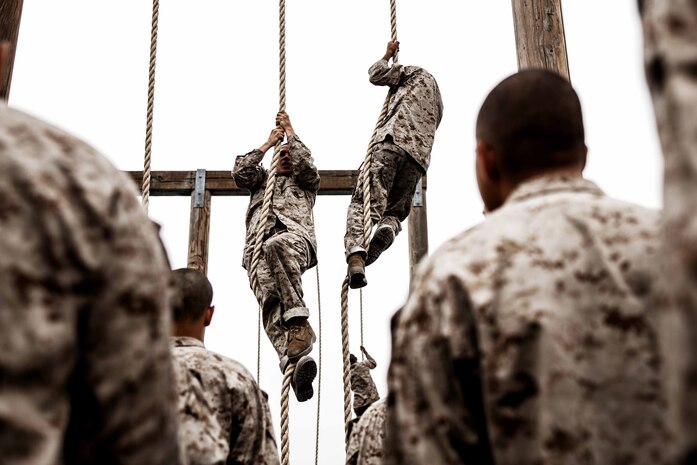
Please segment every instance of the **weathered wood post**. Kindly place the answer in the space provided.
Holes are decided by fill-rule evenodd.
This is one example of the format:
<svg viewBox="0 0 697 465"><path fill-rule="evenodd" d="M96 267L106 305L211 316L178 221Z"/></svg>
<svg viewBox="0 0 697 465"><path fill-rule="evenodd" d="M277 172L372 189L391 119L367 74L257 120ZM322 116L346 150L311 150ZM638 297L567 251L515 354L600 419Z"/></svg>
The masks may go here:
<svg viewBox="0 0 697 465"><path fill-rule="evenodd" d="M512 0L518 63L519 69L534 68L540 68L555 71L569 80L569 71L563 22L561 0Z"/></svg>
<svg viewBox="0 0 697 465"><path fill-rule="evenodd" d="M191 204L187 267L192 268L207 274L208 260L211 205L211 192L206 189L206 171L200 168L196 173L195 185L191 195Z"/></svg>
<svg viewBox="0 0 697 465"><path fill-rule="evenodd" d="M425 176L419 183L412 202L412 208L408 219L409 241L410 275L410 279L413 279L415 269L421 259L428 254L428 231L427 218Z"/></svg>
<svg viewBox="0 0 697 465"><path fill-rule="evenodd" d="M4 76L0 76L0 99L7 101L9 96L12 77L21 17L23 6L23 0L2 0L0 3L0 41L10 41L11 45L9 54L6 65L7 69Z"/></svg>

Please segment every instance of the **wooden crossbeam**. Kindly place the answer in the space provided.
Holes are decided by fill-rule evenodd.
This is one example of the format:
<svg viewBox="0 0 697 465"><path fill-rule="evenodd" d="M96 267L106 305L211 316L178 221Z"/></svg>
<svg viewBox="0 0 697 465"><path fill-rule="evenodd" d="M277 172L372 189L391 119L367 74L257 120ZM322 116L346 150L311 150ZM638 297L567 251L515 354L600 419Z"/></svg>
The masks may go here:
<svg viewBox="0 0 697 465"><path fill-rule="evenodd" d="M151 179L150 196L175 196L190 195L195 186L196 170L192 171L151 171ZM319 195L351 195L358 176L358 170L321 170ZM243 196L248 195L248 191L237 186L231 176L231 171L207 171L205 189L215 196ZM139 190L142 184L142 171L126 171L136 184Z"/></svg>

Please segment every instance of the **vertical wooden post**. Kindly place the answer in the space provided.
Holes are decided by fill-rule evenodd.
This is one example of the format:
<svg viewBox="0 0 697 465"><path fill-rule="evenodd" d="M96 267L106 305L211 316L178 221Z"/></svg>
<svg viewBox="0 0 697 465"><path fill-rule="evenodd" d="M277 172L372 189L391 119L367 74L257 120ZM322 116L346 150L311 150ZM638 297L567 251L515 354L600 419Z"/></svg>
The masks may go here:
<svg viewBox="0 0 697 465"><path fill-rule="evenodd" d="M534 68L540 68L555 71L569 80L569 72L562 12L561 0L512 0L518 63L519 69Z"/></svg>
<svg viewBox="0 0 697 465"><path fill-rule="evenodd" d="M23 6L23 0L2 0L0 3L0 41L10 41L11 43L9 55L7 59L5 75L0 76L0 99L7 101L9 97L11 81L12 77L20 23Z"/></svg>
<svg viewBox="0 0 697 465"><path fill-rule="evenodd" d="M426 189L422 187L425 180L425 176L420 182L413 200L410 214L408 218L409 242L410 272L410 279L413 279L415 269L422 258L428 254L428 236L427 219L426 196Z"/></svg>
<svg viewBox="0 0 697 465"><path fill-rule="evenodd" d="M192 268L207 274L209 239L210 223L211 201L211 192L205 189L205 170L197 170L196 189L192 192L188 249L187 267Z"/></svg>

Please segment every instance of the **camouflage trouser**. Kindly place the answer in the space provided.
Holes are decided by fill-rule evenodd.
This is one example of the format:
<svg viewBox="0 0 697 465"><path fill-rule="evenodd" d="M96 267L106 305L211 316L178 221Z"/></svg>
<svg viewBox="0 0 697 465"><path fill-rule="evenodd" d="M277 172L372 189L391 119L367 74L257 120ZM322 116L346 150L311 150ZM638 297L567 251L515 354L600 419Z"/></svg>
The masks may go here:
<svg viewBox="0 0 697 465"><path fill-rule="evenodd" d="M256 270L263 295L260 304L262 308L262 318L265 330L280 359L283 360L287 351L287 327L285 323L292 318L299 317L309 317L309 310L304 304L301 275L308 267L312 253L306 240L298 235L286 231L275 234L264 241L261 256ZM251 288L251 272L248 271Z"/></svg>
<svg viewBox="0 0 697 465"><path fill-rule="evenodd" d="M401 222L406 219L410 211L412 201L418 182L425 173L419 164L410 156L390 141L384 141L374 145L371 149L372 153L370 189L371 201L371 217L375 225L386 224L391 225L397 235L401 230ZM348 208L346 230L344 241L345 245L346 256L357 251L364 251L363 244L363 192L358 185L353 194Z"/></svg>

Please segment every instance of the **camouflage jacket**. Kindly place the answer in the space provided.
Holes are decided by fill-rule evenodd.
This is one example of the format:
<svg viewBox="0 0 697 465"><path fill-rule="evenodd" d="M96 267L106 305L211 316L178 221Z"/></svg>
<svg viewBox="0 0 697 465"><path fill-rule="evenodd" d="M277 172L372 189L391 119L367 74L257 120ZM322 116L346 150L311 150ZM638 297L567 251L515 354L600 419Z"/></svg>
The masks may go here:
<svg viewBox="0 0 697 465"><path fill-rule="evenodd" d="M658 212L608 198L594 184L581 178L543 177L524 183L484 222L450 240L420 267L409 298L397 319L389 377L388 448L389 463L533 465L538 464L665 464L673 453L675 399L665 393L672 380L659 346L667 342L656 336L658 316L670 306L660 265L660 221Z"/></svg>
<svg viewBox="0 0 697 465"><path fill-rule="evenodd" d="M351 388L354 394L353 401L353 408L356 409L368 406L380 398L378 391L370 373L370 370L378 366L373 358L368 354L366 360L357 362L351 366Z"/></svg>
<svg viewBox="0 0 697 465"><path fill-rule="evenodd" d="M230 463L252 465L279 465L279 459L267 399L247 369L237 362L205 349L203 342L195 338L183 337L172 337L172 350L176 368L179 397L180 444L191 465L221 465Z"/></svg>
<svg viewBox="0 0 697 465"><path fill-rule="evenodd" d="M169 313L167 304L169 267L156 230L140 206L132 181L85 143L59 129L0 104L0 426L0 461L4 464L56 465L61 464L178 464L176 403L169 345Z"/></svg>
<svg viewBox="0 0 697 465"><path fill-rule="evenodd" d="M383 462L383 446L386 429L386 411L387 411L385 399L381 399L371 405L359 419L352 429L347 450L346 465L381 465Z"/></svg>
<svg viewBox="0 0 697 465"><path fill-rule="evenodd" d="M394 143L405 151L426 171L430 163L430 157L436 131L442 118L443 106L438 85L432 75L422 68L415 66L404 66L400 64L389 66L387 60L379 60L369 69L370 81L373 85L390 86L391 94L385 121L376 132L375 142L380 142L389 136L393 139Z"/></svg>
<svg viewBox="0 0 697 465"><path fill-rule="evenodd" d="M276 176L274 192L265 234L269 234L278 219L290 232L305 238L310 245L312 253L310 267L316 266L316 250L317 246L312 212L319 187L320 177L309 150L296 135L288 139L293 167L293 174L288 176ZM257 225L260 219L268 171L260 164L265 153L256 149L248 153L237 157L232 174L238 187L248 189L251 195L250 201L246 216L246 239L243 257L243 266L247 269L251 261L255 240Z"/></svg>

